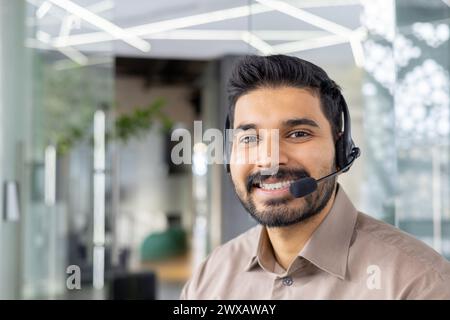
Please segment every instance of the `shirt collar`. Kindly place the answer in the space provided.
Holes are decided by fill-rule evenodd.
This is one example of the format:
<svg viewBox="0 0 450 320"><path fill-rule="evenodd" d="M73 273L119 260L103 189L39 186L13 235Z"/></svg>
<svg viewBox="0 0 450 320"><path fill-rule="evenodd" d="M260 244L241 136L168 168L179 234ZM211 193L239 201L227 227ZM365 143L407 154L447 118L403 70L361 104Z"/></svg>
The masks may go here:
<svg viewBox="0 0 450 320"><path fill-rule="evenodd" d="M332 208L320 225L319 225L298 255L306 259L319 268L344 280L347 268L348 254L358 213L348 197L342 187L338 184L337 193ZM271 246L265 228L258 224L259 232L258 240L254 246L251 258L245 269L247 271L257 264L259 260L271 250Z"/></svg>

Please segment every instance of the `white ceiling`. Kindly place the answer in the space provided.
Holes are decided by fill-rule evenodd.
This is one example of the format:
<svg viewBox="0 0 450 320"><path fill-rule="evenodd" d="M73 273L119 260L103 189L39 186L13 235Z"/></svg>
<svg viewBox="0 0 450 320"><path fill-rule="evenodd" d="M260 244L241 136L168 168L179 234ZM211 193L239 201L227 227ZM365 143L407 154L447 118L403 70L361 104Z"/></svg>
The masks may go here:
<svg viewBox="0 0 450 320"><path fill-rule="evenodd" d="M211 59L219 56L231 54L263 53L261 49L272 49L283 43L298 41L289 54L300 56L318 63L332 64L355 63L351 47L347 40L341 37L341 44L324 46L326 40L335 41L339 38L339 27L354 30L360 27L360 13L363 6L356 0L287 0L283 2L301 10L320 24L323 20L330 25L337 24L336 32L317 27L298 18L250 0L177 0L155 1L133 0L71 0L76 4L113 23L126 33L135 34L129 28L174 19L179 19L168 23L169 28L176 25L180 18L203 14L212 18L211 12L250 5L266 8L267 12L202 24L198 24L200 18L193 19L189 26L160 33L141 33L138 37L151 45L150 51L144 52L121 40L116 40L73 45L61 48L61 58L67 58L71 53L80 54L88 57L96 52L110 52L115 55L124 56L155 57L193 59ZM29 43L54 50L62 27L70 15L58 0L51 0L46 3L52 3L48 10L40 10L45 13L39 20L35 15L46 0L26 0L29 4L29 13L28 24L35 27L31 38L39 38ZM77 35L103 36L107 33L83 19L75 18L66 41L77 40ZM252 45L242 40L242 34L250 30L251 41ZM208 40L194 40L205 36ZM219 17L225 18L224 13L220 13ZM218 34L211 34L212 31L221 32ZM311 45L319 48L310 49ZM188 40L180 39L188 36Z"/></svg>

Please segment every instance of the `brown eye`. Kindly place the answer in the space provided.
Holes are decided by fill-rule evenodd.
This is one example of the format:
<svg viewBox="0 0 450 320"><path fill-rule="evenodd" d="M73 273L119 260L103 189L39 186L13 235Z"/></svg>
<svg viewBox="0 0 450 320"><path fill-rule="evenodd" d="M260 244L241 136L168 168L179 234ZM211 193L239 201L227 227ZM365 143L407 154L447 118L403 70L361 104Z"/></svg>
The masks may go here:
<svg viewBox="0 0 450 320"><path fill-rule="evenodd" d="M289 137L294 138L301 138L310 136L310 134L304 131L295 131L291 133L287 136Z"/></svg>
<svg viewBox="0 0 450 320"><path fill-rule="evenodd" d="M243 137L242 136L239 140L239 143L246 144L252 144L258 142L258 137L255 135L248 135Z"/></svg>

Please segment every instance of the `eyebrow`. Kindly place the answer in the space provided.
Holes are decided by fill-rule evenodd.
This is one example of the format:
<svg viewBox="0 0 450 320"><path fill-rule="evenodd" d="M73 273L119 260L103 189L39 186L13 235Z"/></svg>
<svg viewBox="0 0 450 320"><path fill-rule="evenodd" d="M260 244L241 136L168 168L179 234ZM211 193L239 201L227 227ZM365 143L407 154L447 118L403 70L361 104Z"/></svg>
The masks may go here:
<svg viewBox="0 0 450 320"><path fill-rule="evenodd" d="M301 125L304 125L313 127L320 128L318 124L314 121L308 118L292 118L294 119L289 119L282 122L283 127L293 127ZM236 130L244 130L242 131L253 129L257 130L257 125L252 123L248 123L250 124L242 124L236 127Z"/></svg>
<svg viewBox="0 0 450 320"><path fill-rule="evenodd" d="M283 126L290 127L298 126L301 125L305 125L313 127L320 128L318 124L314 121L308 118L293 118L295 119L290 119L282 122Z"/></svg>
<svg viewBox="0 0 450 320"><path fill-rule="evenodd" d="M256 131L257 126L255 124L249 123L251 124L242 124L236 127L235 130L240 130L247 131L245 130L255 129Z"/></svg>

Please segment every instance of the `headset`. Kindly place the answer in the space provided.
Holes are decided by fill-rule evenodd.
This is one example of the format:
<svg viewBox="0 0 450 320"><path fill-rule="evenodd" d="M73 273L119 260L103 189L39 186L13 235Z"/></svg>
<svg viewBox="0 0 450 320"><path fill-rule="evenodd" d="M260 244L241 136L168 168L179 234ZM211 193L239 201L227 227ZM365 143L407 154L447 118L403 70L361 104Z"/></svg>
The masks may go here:
<svg viewBox="0 0 450 320"><path fill-rule="evenodd" d="M306 177L293 182L290 186L290 192L294 197L299 198L307 195L313 192L317 189L317 184L325 180L337 175L348 171L356 159L360 156L361 152L360 148L355 145L351 135L351 119L347 104L342 94L339 92L340 105L342 110L341 116L343 116L343 132L338 138L335 145L336 155L336 165L339 169L317 180L310 177ZM229 163L231 154L232 142L228 140L228 133L231 128L230 115L227 114L224 127L224 164L226 172L230 173L230 168Z"/></svg>

